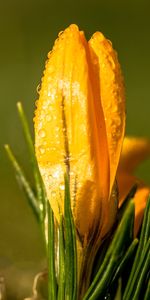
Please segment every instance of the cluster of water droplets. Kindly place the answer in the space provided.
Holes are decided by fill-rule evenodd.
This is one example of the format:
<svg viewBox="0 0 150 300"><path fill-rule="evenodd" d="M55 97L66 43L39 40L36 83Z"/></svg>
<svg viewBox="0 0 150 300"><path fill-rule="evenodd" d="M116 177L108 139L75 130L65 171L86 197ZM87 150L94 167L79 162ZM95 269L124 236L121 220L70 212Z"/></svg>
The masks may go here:
<svg viewBox="0 0 150 300"><path fill-rule="evenodd" d="M104 95L108 93L110 101L108 100L105 104L104 112L107 131L107 135L109 136L109 141L111 141L109 144L109 148L111 152L111 154L115 159L116 153L115 149L117 149L119 139L121 138L123 132L124 120L124 95L124 91L123 78L121 72L120 65L119 65L116 52L110 48L109 51L104 54L103 55L104 59L104 63L102 65L102 81L104 78L104 89L105 87Z"/></svg>

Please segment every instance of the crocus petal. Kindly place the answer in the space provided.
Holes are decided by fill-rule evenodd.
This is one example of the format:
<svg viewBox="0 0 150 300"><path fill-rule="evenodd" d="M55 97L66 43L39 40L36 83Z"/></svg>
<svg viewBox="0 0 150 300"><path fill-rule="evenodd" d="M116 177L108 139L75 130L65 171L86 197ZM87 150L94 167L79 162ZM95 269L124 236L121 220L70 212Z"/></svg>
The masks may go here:
<svg viewBox="0 0 150 300"><path fill-rule="evenodd" d="M101 100L106 124L107 139L108 145L110 165L110 193L111 193L114 182L119 161L124 136L125 126L125 95L123 79L119 62L118 61L117 54L113 48L111 42L105 38L103 34L97 31L92 37L89 42L90 47L93 60L93 64L95 64L99 74L99 80Z"/></svg>
<svg viewBox="0 0 150 300"><path fill-rule="evenodd" d="M137 190L134 196L135 210L135 214L134 231L134 235L137 236L137 234L141 225L143 217L144 211L146 204L146 202L150 193L150 187L145 186L145 184L135 177L126 173L119 173L117 179L119 191L119 207L121 206L127 195L134 184L137 184L138 186Z"/></svg>
<svg viewBox="0 0 150 300"><path fill-rule="evenodd" d="M142 223L144 212L146 205L147 200L150 193L150 187L143 186L144 187L140 186L142 187L139 187L136 193L134 198L135 206L135 215L134 232L134 236L137 236L139 230Z"/></svg>
<svg viewBox="0 0 150 300"><path fill-rule="evenodd" d="M103 221L103 233L102 235L106 233L113 223L116 215L117 204L116 197L117 199L117 194L115 182L116 173L118 165L123 141L125 128L125 96L123 80L120 65L118 61L117 55L110 41L106 39L102 33L96 32L92 37L89 42L89 46L92 60L94 67L97 72L98 82L99 80L100 97L104 115L105 121L108 147L110 168L109 201L108 200L107 212L105 216L105 221Z"/></svg>
<svg viewBox="0 0 150 300"><path fill-rule="evenodd" d="M119 170L120 172L133 173L135 169L141 162L149 157L150 159L150 140L143 138L125 137L123 144L123 148L122 150L121 157L119 165Z"/></svg>
<svg viewBox="0 0 150 300"><path fill-rule="evenodd" d="M104 118L99 93L99 87L95 78L95 73L89 74L92 68L87 49L88 49L87 43L82 32L80 33L77 26L71 25L60 35L54 46L53 51L49 53L46 68L42 82L35 118L35 144L36 154L41 174L45 184L48 197L56 217L59 221L59 214L63 209L64 187L64 174L68 168L70 175L70 183L72 207L75 217L78 229L82 235L88 235L94 224L99 220L102 209L102 200L107 199L109 188L109 168L106 132Z"/></svg>
<svg viewBox="0 0 150 300"><path fill-rule="evenodd" d="M83 33L81 33L86 52L89 71L89 78L90 82L89 87L90 87L89 92L88 104L89 110L89 127L91 132L90 139L91 155L95 165L95 181L97 184L96 189L99 193L100 210L99 219L95 223L97 228L97 232L101 231L101 236L105 235L105 233L109 230L111 226L114 221L114 215L116 215L116 208L117 206L115 201L111 210L112 219L109 218L109 203L108 198L109 200L110 178L109 180L110 172L110 168L108 154L108 149L106 127L101 100L98 69L93 62L93 57L90 50L89 46L85 40ZM88 189L90 190L87 185L86 194ZM85 201L82 206L85 207ZM95 208L97 208L93 202ZM94 230L94 227L91 229ZM84 208L83 211L84 214Z"/></svg>

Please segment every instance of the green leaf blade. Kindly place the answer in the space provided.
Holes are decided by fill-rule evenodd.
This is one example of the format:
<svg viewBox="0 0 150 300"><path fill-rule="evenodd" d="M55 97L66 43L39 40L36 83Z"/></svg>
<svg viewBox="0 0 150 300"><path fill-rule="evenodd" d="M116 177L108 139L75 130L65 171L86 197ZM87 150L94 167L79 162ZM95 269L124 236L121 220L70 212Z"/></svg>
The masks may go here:
<svg viewBox="0 0 150 300"><path fill-rule="evenodd" d="M57 298L57 285L56 278L55 261L55 236L54 223L54 219L53 212L50 206L49 201L47 201L47 205L48 223L48 262L48 300L56 300Z"/></svg>
<svg viewBox="0 0 150 300"><path fill-rule="evenodd" d="M104 261L94 279L84 298L84 300L94 300L99 299L107 288L112 279L115 272L120 262L121 258L124 253L125 249L124 248L124 243L126 239L131 239L130 235L132 230L132 234L133 234L134 212L134 203L131 199L122 218L122 219L117 229L111 244L108 249L108 250L104 259Z"/></svg>
<svg viewBox="0 0 150 300"><path fill-rule="evenodd" d="M65 253L64 236L63 219L62 215L60 218L59 233L59 278L58 291L58 295L57 300L65 300Z"/></svg>
<svg viewBox="0 0 150 300"><path fill-rule="evenodd" d="M26 116L24 112L23 107L21 102L17 102L17 107L19 115L23 130L26 143L28 147L33 173L37 195L37 196L40 206L41 211L42 211L43 219L44 221L46 210L46 203L45 199L43 183L42 180L38 166L35 154L34 146L33 141L28 124Z"/></svg>
<svg viewBox="0 0 150 300"><path fill-rule="evenodd" d="M66 173L65 178L65 193L64 210L64 214L65 234L65 247L66 251L65 256L65 275L66 273L65 280L65 300L75 300L77 296L77 273L76 252L76 243L75 230L71 209L70 191L68 175Z"/></svg>
<svg viewBox="0 0 150 300"><path fill-rule="evenodd" d="M142 228L140 236L139 244L136 255L131 272L129 277L125 291L124 290L123 300L127 300L131 298L132 295L136 285L137 285L138 277L140 273L140 267L142 270L142 264L144 263L143 256L145 257L145 252L147 248L147 243L149 243L148 239L150 238L150 196L147 201L147 204L145 209L143 222L142 224Z"/></svg>
<svg viewBox="0 0 150 300"><path fill-rule="evenodd" d="M19 182L19 183L23 189L27 197L29 205L30 205L32 209L34 214L39 222L41 218L41 214L37 201L37 199L30 185L30 184L27 179L22 168L16 158L11 149L9 145L5 145L5 149L8 157L13 167L17 177L17 179Z"/></svg>

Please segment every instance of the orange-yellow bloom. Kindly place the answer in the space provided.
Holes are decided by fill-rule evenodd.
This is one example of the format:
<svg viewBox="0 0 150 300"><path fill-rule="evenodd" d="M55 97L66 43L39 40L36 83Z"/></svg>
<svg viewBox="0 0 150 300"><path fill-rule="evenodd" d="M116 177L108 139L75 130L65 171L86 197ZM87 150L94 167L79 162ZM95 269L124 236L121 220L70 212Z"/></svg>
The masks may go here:
<svg viewBox="0 0 150 300"><path fill-rule="evenodd" d="M111 42L106 39L101 32L96 32L87 43L83 32L80 32L76 25L71 25L65 31L61 33L56 41L52 51L49 53L39 95L35 117L35 146L37 159L48 197L55 215L58 220L61 212L63 213L64 185L64 173L68 170L70 177L71 203L76 225L81 236L86 240L97 227L98 233L102 238L108 232L114 221L117 210L117 203L115 179L121 151L124 136L125 122L125 105L124 88L122 75L116 52L113 50Z"/></svg>
<svg viewBox="0 0 150 300"><path fill-rule="evenodd" d="M138 187L134 197L135 209L135 218L134 235L136 236L139 230L140 226L142 222L144 210L146 205L147 198L150 193L150 187L146 186L142 181L136 178L133 174L133 171L134 173L136 167L145 159L150 157L150 140L142 138L126 137L123 143L123 147L119 164L117 179L119 190L119 206L121 206L126 196L135 183Z"/></svg>

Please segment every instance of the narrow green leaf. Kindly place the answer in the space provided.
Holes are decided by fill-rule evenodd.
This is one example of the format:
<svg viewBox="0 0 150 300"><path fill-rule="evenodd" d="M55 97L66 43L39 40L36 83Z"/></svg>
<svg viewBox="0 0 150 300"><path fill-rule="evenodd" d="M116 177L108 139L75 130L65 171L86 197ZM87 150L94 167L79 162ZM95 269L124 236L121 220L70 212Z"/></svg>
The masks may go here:
<svg viewBox="0 0 150 300"><path fill-rule="evenodd" d="M42 212L43 216L43 220L45 217L46 202L45 199L44 192L42 179L40 174L36 158L34 149L33 140L32 136L31 136L27 120L22 106L21 102L17 102L17 107L21 122L25 138L29 151L31 163L32 166L35 183L37 195L38 200L40 204L40 208Z"/></svg>
<svg viewBox="0 0 150 300"><path fill-rule="evenodd" d="M137 247L139 241L137 240L139 239L134 239L133 242L132 242L120 263L113 278L112 283L113 284L118 277L119 279L119 277L122 273L128 261L133 255L135 251L135 250Z"/></svg>
<svg viewBox="0 0 150 300"><path fill-rule="evenodd" d="M65 253L64 236L63 219L61 215L60 219L59 232L59 278L58 291L58 295L57 300L65 300Z"/></svg>
<svg viewBox="0 0 150 300"><path fill-rule="evenodd" d="M65 256L65 300L69 300L76 299L77 292L76 291L77 280L76 278L77 274L76 265L76 243L75 232L72 215L71 208L70 194L69 179L67 173L65 176L65 193L64 210L64 214L65 234L65 247L66 251Z"/></svg>
<svg viewBox="0 0 150 300"><path fill-rule="evenodd" d="M37 199L30 185L30 184L26 178L26 177L22 168L18 162L11 149L9 145L5 145L5 149L9 159L11 162L16 174L17 178L27 197L29 203L32 208L33 211L38 221L40 220L40 210L38 206Z"/></svg>
<svg viewBox="0 0 150 300"><path fill-rule="evenodd" d="M129 239L130 241L131 228L133 232L134 212L134 205L133 201L130 201L121 221L117 229L114 237L110 246L109 247L105 257L104 261L94 279L84 298L84 300L92 300L99 299L99 298L104 292L107 288L115 272L126 249L127 239Z"/></svg>
<svg viewBox="0 0 150 300"><path fill-rule="evenodd" d="M150 269L150 238L147 245L147 246L145 250L145 255L143 255L143 259L141 263L141 270L140 270L138 278L136 287L134 291L133 300L138 300L139 298L140 292L142 288L142 286L143 284L147 274Z"/></svg>
<svg viewBox="0 0 150 300"><path fill-rule="evenodd" d="M74 287L72 300L76 300L78 295L77 288L78 288L77 285L77 252L76 237L76 231L73 217L71 209L70 210L71 226L72 232L72 236L73 250L74 266Z"/></svg>
<svg viewBox="0 0 150 300"><path fill-rule="evenodd" d="M56 300L57 298L57 286L56 280L55 261L55 236L54 223L54 219L53 212L50 206L49 201L47 201L47 205L48 223L48 254L47 252L48 258L48 300Z"/></svg>
<svg viewBox="0 0 150 300"><path fill-rule="evenodd" d="M129 202L130 202L131 199L133 199L137 189L137 184L135 184L131 189L127 195L124 201L123 202L123 203L119 209L118 216L118 220L122 220L121 219L127 207Z"/></svg>
<svg viewBox="0 0 150 300"><path fill-rule="evenodd" d="M147 243L148 239L150 235L150 196L147 201L147 204L145 209L144 216L141 233L140 236L139 244L136 255L133 265L128 282L124 293L124 298L122 298L126 300L128 299L128 295L131 293L132 287L136 277L135 276L136 272L138 272L138 268L139 264L142 259L143 253L145 253L145 247Z"/></svg>
<svg viewBox="0 0 150 300"><path fill-rule="evenodd" d="M143 222L142 229L140 237L140 241L139 245L138 252L141 252L142 249L144 249L144 247L146 244L150 236L150 197L149 195L147 202L146 208L145 209ZM137 253L137 258L139 255L139 253Z"/></svg>
<svg viewBox="0 0 150 300"><path fill-rule="evenodd" d="M118 286L116 294L114 300L122 300L122 281L120 277L118 281Z"/></svg>
<svg viewBox="0 0 150 300"><path fill-rule="evenodd" d="M150 238L145 248L144 249L143 255L140 260L138 266L137 264L137 269L131 283L128 291L124 293L123 298L123 300L128 300L132 299L133 300L137 300L139 299L139 295L142 287L142 285L150 268Z"/></svg>
<svg viewBox="0 0 150 300"><path fill-rule="evenodd" d="M149 300L150 298L150 279L149 279L146 291L145 295L144 300Z"/></svg>

